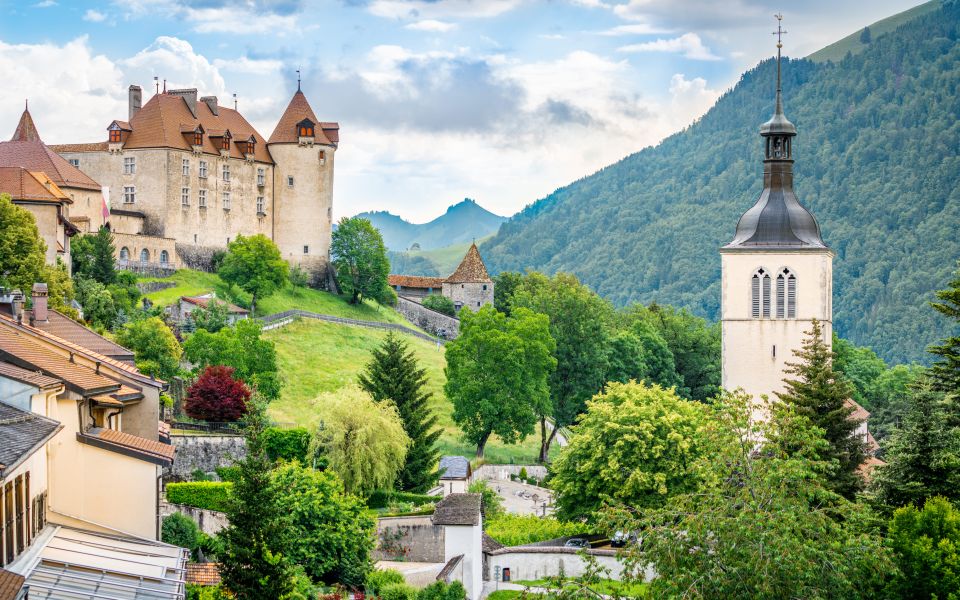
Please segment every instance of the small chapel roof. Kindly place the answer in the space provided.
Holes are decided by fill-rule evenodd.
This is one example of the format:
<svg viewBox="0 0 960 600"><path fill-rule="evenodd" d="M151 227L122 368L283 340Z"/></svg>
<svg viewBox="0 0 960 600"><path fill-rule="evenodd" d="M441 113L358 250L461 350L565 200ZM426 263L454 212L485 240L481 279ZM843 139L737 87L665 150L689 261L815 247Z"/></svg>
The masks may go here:
<svg viewBox="0 0 960 600"><path fill-rule="evenodd" d="M446 283L487 283L492 282L481 256L475 243L469 248L464 258L456 270L448 277L443 281Z"/></svg>

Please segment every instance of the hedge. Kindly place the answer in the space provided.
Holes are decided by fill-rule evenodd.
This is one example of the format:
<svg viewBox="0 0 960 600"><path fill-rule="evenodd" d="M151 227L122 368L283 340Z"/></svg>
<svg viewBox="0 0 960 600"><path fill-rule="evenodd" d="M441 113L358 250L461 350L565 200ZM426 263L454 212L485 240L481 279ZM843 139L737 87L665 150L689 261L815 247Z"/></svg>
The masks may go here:
<svg viewBox="0 0 960 600"><path fill-rule="evenodd" d="M264 430L263 435L264 447L271 460L285 460L289 461L298 460L302 465L306 465L306 458L310 441L310 432L305 428L282 429L271 427Z"/></svg>
<svg viewBox="0 0 960 600"><path fill-rule="evenodd" d="M486 522L486 533L501 543L507 546L522 545L545 541L567 536L589 533L589 528L585 524L572 522L563 522L551 517L544 518L531 515L523 515L505 514Z"/></svg>
<svg viewBox="0 0 960 600"><path fill-rule="evenodd" d="M181 504L203 509L223 512L226 507L228 496L233 484L229 482L188 482L167 484L166 491L167 501L176 504Z"/></svg>
<svg viewBox="0 0 960 600"><path fill-rule="evenodd" d="M426 504L436 504L441 498L441 496L435 496L405 492L400 492L389 490L379 490L372 493L367 500L367 507L375 509L386 508L392 504L400 502L413 504L418 506Z"/></svg>
<svg viewBox="0 0 960 600"><path fill-rule="evenodd" d="M221 481L230 482L234 482L239 478L240 468L237 466L225 466L223 467L217 467L215 470Z"/></svg>

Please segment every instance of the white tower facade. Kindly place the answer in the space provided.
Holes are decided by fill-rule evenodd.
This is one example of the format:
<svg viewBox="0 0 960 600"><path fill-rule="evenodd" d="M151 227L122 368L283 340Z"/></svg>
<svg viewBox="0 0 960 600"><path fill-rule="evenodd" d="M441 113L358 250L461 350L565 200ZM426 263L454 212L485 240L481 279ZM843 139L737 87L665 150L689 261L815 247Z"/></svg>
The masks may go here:
<svg viewBox="0 0 960 600"><path fill-rule="evenodd" d="M797 128L784 116L780 77L780 46L778 42L776 107L773 117L760 127L764 146L764 188L755 204L740 217L733 241L721 249L722 386L729 390L742 389L758 400L764 395L774 400L776 393L784 390L786 362L797 362L793 352L801 347L805 335L814 319L821 320L826 343L830 344L832 335L832 263L834 254L824 242L816 219L797 199L793 189L793 142Z"/></svg>

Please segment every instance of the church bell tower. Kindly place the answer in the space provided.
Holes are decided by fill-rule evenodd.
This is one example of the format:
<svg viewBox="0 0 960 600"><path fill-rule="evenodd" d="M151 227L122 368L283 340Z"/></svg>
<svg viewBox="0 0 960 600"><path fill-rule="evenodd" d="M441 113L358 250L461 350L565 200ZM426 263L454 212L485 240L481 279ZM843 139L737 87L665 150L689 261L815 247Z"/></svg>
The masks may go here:
<svg viewBox="0 0 960 600"><path fill-rule="evenodd" d="M754 205L740 217L733 240L721 249L722 277L721 292L722 354L722 386L729 390L741 388L756 399L765 395L771 399L784 388L786 362L796 362L793 351L800 348L813 319L821 320L826 343L830 344L832 335L832 252L823 240L816 219L798 200L793 189L793 143L798 130L784 115L781 84L781 36L784 32L778 25L776 97L774 115L759 128L764 151L763 189Z"/></svg>

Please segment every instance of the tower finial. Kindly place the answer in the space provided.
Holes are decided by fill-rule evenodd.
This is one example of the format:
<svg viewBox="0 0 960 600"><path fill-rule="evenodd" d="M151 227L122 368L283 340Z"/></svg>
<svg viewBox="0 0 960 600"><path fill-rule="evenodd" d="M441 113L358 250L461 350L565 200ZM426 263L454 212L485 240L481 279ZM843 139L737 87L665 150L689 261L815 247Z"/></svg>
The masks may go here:
<svg viewBox="0 0 960 600"><path fill-rule="evenodd" d="M297 82L298 84L298 90L296 91L300 92L301 90L301 71L299 67L296 71L298 76Z"/></svg>
<svg viewBox="0 0 960 600"><path fill-rule="evenodd" d="M776 97L776 103L775 114L783 114L782 97L781 70L781 62L782 36L788 32L782 29L782 22L783 16L781 12L774 15L778 22L778 30L771 33L777 36L777 74Z"/></svg>
<svg viewBox="0 0 960 600"><path fill-rule="evenodd" d="M28 99L25 99L25 111L27 111L29 110L28 103Z"/></svg>

